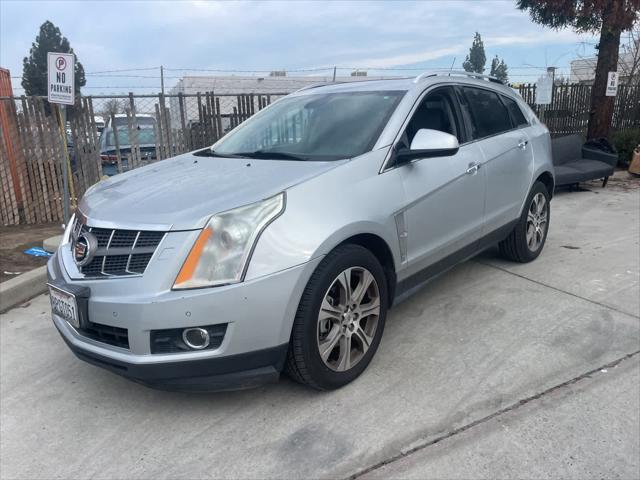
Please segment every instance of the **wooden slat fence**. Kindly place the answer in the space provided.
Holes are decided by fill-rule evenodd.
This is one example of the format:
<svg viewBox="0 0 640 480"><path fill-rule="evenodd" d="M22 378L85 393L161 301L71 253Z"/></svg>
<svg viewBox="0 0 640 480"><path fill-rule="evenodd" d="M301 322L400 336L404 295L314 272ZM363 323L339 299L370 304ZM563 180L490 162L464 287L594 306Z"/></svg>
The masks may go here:
<svg viewBox="0 0 640 480"><path fill-rule="evenodd" d="M580 84L564 84L554 85L552 96L552 103L548 105L536 105L536 84L519 85L516 89L537 115L547 126L554 137L572 134L582 134L586 136L591 98L591 86ZM614 130L620 130L640 127L640 85L620 85L615 99L612 125Z"/></svg>

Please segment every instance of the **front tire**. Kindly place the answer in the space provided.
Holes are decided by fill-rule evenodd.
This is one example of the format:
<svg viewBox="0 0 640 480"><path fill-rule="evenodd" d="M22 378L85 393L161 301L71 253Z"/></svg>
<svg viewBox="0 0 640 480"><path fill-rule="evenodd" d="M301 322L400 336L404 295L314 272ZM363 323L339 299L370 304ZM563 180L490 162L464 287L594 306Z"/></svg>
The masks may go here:
<svg viewBox="0 0 640 480"><path fill-rule="evenodd" d="M541 182L536 182L531 189L519 221L506 239L499 243L499 247L501 255L510 260L521 263L526 263L538 258L544 246L548 232L550 217L550 195L545 185Z"/></svg>
<svg viewBox="0 0 640 480"><path fill-rule="evenodd" d="M326 256L316 269L304 290L294 322L285 369L286 373L294 380L320 390L329 390L339 388L357 378L366 368L378 348L383 333L388 303L388 290L384 270L375 256L368 250L358 245L347 244L338 247Z"/></svg>

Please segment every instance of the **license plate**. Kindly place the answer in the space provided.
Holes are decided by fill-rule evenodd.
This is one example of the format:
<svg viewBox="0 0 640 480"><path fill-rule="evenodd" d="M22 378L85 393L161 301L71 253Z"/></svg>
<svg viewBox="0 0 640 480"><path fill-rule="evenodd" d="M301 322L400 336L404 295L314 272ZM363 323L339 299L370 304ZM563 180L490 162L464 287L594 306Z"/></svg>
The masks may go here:
<svg viewBox="0 0 640 480"><path fill-rule="evenodd" d="M56 315L62 318L75 328L80 328L77 304L75 296L72 294L51 286L49 286L49 290L52 312Z"/></svg>

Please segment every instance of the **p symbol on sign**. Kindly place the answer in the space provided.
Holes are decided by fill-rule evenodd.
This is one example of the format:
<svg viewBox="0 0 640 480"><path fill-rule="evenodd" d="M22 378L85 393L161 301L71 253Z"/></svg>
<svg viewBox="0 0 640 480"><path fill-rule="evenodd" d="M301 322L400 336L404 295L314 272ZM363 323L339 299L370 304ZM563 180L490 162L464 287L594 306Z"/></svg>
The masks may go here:
<svg viewBox="0 0 640 480"><path fill-rule="evenodd" d="M66 61L64 57L57 57L56 62L56 68L61 71L65 69L66 67Z"/></svg>

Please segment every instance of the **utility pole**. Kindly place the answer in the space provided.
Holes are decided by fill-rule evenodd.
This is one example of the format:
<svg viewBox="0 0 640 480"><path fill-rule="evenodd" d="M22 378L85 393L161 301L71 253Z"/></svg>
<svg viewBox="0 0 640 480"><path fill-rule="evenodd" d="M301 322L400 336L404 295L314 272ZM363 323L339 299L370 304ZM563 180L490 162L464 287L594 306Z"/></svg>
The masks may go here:
<svg viewBox="0 0 640 480"><path fill-rule="evenodd" d="M160 69L161 89L161 92L164 97L165 90L164 92L164 78L163 71L163 67L161 64Z"/></svg>

